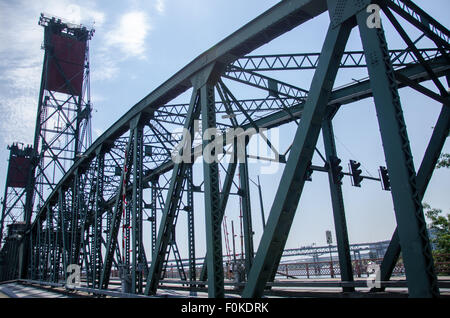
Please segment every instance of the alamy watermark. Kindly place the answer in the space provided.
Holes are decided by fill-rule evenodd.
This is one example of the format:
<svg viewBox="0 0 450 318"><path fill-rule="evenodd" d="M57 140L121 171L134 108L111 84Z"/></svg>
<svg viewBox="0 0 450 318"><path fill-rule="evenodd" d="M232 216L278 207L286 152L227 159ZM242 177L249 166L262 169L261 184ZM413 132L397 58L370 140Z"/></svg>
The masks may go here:
<svg viewBox="0 0 450 318"><path fill-rule="evenodd" d="M367 282L367 287L371 288L381 288L381 274L380 265L376 264L377 263L373 263L368 265L367 270L368 275Z"/></svg>
<svg viewBox="0 0 450 318"><path fill-rule="evenodd" d="M375 28L381 28L381 17L380 13L381 9L379 5L375 4L372 4L368 6L366 11L370 14L366 21L368 28L372 29Z"/></svg>
<svg viewBox="0 0 450 318"><path fill-rule="evenodd" d="M68 264L66 271L69 275L67 276L66 283L66 287L69 288L80 287L81 285L81 275L80 266L76 264L70 264L69 266Z"/></svg>
<svg viewBox="0 0 450 318"><path fill-rule="evenodd" d="M199 156L203 157L204 162L208 163L228 161L232 163L237 162L260 162L260 174L273 174L278 171L280 162L280 156L277 150L280 145L280 136L278 127L270 130L263 128L256 129L252 128L244 129L240 127L230 128L224 131L216 128L207 128L200 134L200 121L195 121L193 127L193 135L189 129L176 130L172 134L172 140L180 140L171 153L171 159L175 164L184 163L193 163Z"/></svg>

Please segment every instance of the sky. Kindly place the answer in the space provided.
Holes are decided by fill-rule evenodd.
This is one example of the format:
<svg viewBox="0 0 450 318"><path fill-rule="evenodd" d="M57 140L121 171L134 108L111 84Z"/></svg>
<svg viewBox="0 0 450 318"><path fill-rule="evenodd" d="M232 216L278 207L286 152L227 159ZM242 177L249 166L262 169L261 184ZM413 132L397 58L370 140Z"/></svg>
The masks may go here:
<svg viewBox="0 0 450 318"><path fill-rule="evenodd" d="M16 141L32 144L44 51L40 48L43 41L43 28L37 24L41 12L95 28L95 34L90 43L91 99L94 108L92 122L94 140L135 104L200 54L278 2L274 0L222 0L210 1L206 0L90 1L56 0L15 1L0 0L0 129L0 191L4 191L8 153L7 146ZM345 169L349 158L362 162L364 174L378 177L377 168L385 164L373 100L369 99L342 107L334 121L337 148ZM343 187L350 243L389 240L395 227L395 220L390 193L382 190L379 183L364 181L362 188L353 188L346 177ZM313 181L305 186L286 247L291 248L313 244L326 245L325 230L332 230L334 242L335 236L327 176L317 172L313 174ZM416 169L419 165L440 110L439 104L410 89L403 89L401 93ZM328 14L323 15L286 34L257 50L253 54L320 52L329 21ZM449 171L441 169L435 172L424 200L432 206L450 212L450 201L448 191L450 184ZM265 214L267 219L281 174L282 166L276 174L260 174L260 165L250 164L250 178L255 181L258 175L261 179ZM450 7L448 0L416 0L418 4L442 24L449 28L448 14ZM313 71L303 71L299 74L293 71L275 75L280 79L308 90ZM262 227L257 189L251 185L255 247L260 238ZM205 250L201 234L204 229L203 204L197 194L195 198L197 239L199 255ZM339 72L335 87L345 84L355 79L368 76L364 70ZM287 150L296 127L291 124L279 130L280 148ZM390 48L403 48L406 46L390 27L385 25ZM231 200L227 217L237 228L239 221L237 200ZM347 49L361 50L358 33L353 32ZM187 255L186 241L183 237L179 242L182 257ZM405 23L405 28L414 34L414 30ZM324 149L320 137L318 149ZM197 164L194 171L201 171L201 166ZM450 152L448 142L443 151ZM320 160L315 156L313 162L319 164ZM426 83L427 87L435 90L432 84ZM239 86L235 86L239 96Z"/></svg>

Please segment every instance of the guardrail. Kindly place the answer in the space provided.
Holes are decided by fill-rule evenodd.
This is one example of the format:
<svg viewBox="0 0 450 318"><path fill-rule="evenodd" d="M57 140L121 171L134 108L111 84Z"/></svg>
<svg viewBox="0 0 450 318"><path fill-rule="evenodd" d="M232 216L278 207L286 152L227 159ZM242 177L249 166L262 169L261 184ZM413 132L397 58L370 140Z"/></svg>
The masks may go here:
<svg viewBox="0 0 450 318"><path fill-rule="evenodd" d="M305 278L332 277L330 278L340 277L340 268L338 259L331 261L309 262L299 262L281 263L278 268L277 275L279 277L292 278ZM375 258L371 259L352 260L353 273L355 277L367 277L368 273L368 266L371 264L381 264L383 258ZM446 261L435 261L435 271L437 275L450 275L450 262ZM179 279L180 277L177 267L169 265L167 268L165 278L174 279ZM405 268L403 262L398 262L393 271L393 276L405 276ZM225 275L227 279L234 279L234 274L229 267L224 266ZM435 260L448 260L450 256L440 255ZM200 273L200 268L198 268L196 273ZM186 275L188 275L188 271L186 267Z"/></svg>

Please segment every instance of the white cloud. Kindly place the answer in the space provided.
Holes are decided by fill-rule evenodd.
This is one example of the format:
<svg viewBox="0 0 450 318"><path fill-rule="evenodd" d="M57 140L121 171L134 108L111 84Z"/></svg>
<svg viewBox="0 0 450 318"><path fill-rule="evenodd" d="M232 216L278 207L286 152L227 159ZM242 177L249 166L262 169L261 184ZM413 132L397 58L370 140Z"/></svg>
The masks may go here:
<svg viewBox="0 0 450 318"><path fill-rule="evenodd" d="M164 13L165 9L165 0L156 0L155 8L157 11L157 12L161 14Z"/></svg>
<svg viewBox="0 0 450 318"><path fill-rule="evenodd" d="M98 81L111 80L117 78L120 70L120 62L128 58L146 59L146 39L152 27L148 16L137 7L131 9L120 17L112 29L106 28L107 22L106 15L102 9L98 9L96 1L83 0L75 2L71 0L37 0L32 2L24 0L8 1L0 0L0 44L0 75L0 111L3 120L0 124L0 148L5 149L6 144L15 141L32 142L33 138L44 52L41 48L43 41L43 28L37 23L41 13L62 18L66 21L96 28L97 32L91 45L91 81ZM154 3L156 12L162 13L165 8L164 1L158 0Z"/></svg>
<svg viewBox="0 0 450 318"><path fill-rule="evenodd" d="M32 144L34 131L44 52L41 48L43 40L43 28L37 23L41 13L47 13L48 15L62 17L64 20L79 24L81 23L89 27L93 25L100 26L105 22L105 14L95 8L95 2L82 1L72 5L70 0L44 0L32 1L21 0L17 1L0 1L0 44L0 69L0 93L2 97L0 101L0 111L2 118L0 125L0 148L5 149L4 144L8 144L14 141L21 141Z"/></svg>
<svg viewBox="0 0 450 318"><path fill-rule="evenodd" d="M47 0L45 5L37 3L36 6L40 8L48 16L54 16L62 18L64 21L76 24L82 24L92 28L95 22L95 26L101 26L105 21L105 15L103 12L96 10L92 7L91 3L87 3L82 6L74 4L70 4L68 0L58 1L60 0Z"/></svg>
<svg viewBox="0 0 450 318"><path fill-rule="evenodd" d="M35 63L27 64L18 65L17 67L5 70L4 75L4 79L9 83L7 84L14 88L20 89L20 91L34 92L39 89L40 81L40 75L42 71L42 66Z"/></svg>
<svg viewBox="0 0 450 318"><path fill-rule="evenodd" d="M95 82L114 79L118 76L119 72L119 68L117 64L117 61L112 59L107 53L107 52L102 50L101 52L97 52L94 62L91 58L91 81Z"/></svg>
<svg viewBox="0 0 450 318"><path fill-rule="evenodd" d="M146 44L145 40L149 31L151 30L151 25L146 14L139 11L132 11L124 14L120 19L119 23L116 27L106 34L106 39L109 47L110 46L118 48L125 54L125 58L134 57L145 58Z"/></svg>
<svg viewBox="0 0 450 318"><path fill-rule="evenodd" d="M2 143L9 144L19 141L26 143L31 144L33 140L35 126L37 103L37 98L34 96L22 96L18 95L17 97L7 98L2 98L0 101L0 108L2 112L2 119L0 122L0 127ZM5 148L2 144L2 149L6 149Z"/></svg>

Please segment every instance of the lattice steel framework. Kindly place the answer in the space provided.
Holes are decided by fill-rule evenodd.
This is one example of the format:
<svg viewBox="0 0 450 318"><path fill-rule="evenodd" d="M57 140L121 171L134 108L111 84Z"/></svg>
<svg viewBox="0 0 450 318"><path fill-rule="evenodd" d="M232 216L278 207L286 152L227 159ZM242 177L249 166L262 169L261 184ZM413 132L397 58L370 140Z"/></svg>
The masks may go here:
<svg viewBox="0 0 450 318"><path fill-rule="evenodd" d="M12 183L6 185L6 193L10 194L4 204L2 212L2 230L9 217L25 223L29 226L37 213L43 205L47 196L53 191L59 181L73 164L92 143L90 118L91 114L90 94L89 41L94 34L94 30L88 30L86 27L65 22L58 18L51 18L41 14L38 24L44 27L44 39L42 47L45 51L42 72L35 131L34 144L25 149L26 155L18 155L30 161L28 165L21 168L26 176L26 181L19 185L22 190L9 186L18 184L17 175L11 174L10 170L18 168L11 165L8 174L12 176ZM68 198L72 210L70 222L78 224L79 220L78 210L82 195L79 190L80 183L73 187L72 198ZM52 248L57 250L62 242L58 241L62 234L56 224L52 224L53 230L48 229L46 238L53 240ZM71 259L76 256L79 243L79 228L71 231L68 243L73 245ZM11 148L12 156L16 156L16 144Z"/></svg>
<svg viewBox="0 0 450 318"><path fill-rule="evenodd" d="M36 124L35 138L33 147L36 151L34 183L38 209L42 206L45 199L61 178L78 158L91 144L91 130L90 123L91 111L90 96L89 41L95 32L84 27L64 22L60 19L41 16L38 24L44 27L44 40L43 49L45 50ZM34 205L34 198L31 198L29 204Z"/></svg>
<svg viewBox="0 0 450 318"><path fill-rule="evenodd" d="M409 294L413 297L436 297L439 293L421 201L449 131L449 105L448 92L441 79L449 76L449 31L410 0L284 0L198 57L134 106L89 147L64 175L45 199L30 229L30 267L23 269L29 279L57 281L66 277L63 269L69 264L79 264L87 274L87 283L93 290L108 289L112 274L118 270L128 293L156 294L164 277L168 254L173 246L177 246L175 236L180 211L187 212L189 273L183 277L193 285L208 286L209 297L225 297L221 226L230 196L238 196L241 201L245 247L245 286L242 297L262 297L269 281L274 281L305 183L312 180L312 172L328 173L341 279L351 283L354 275L351 261L342 185L344 176L357 177L342 170L333 132L333 119L343 105L373 97L381 135L387 170L394 207L397 227L381 266L382 280L389 280L401 249L405 265ZM264 229L259 245L253 241L252 209L248 166L242 158L267 159L248 153L247 142L225 139L225 132L230 129L253 129L257 132L295 122L297 128L292 144L286 152L280 154L269 137L262 137L284 168L270 212L263 222ZM398 90L407 86L444 105L420 167L416 174ZM321 53L268 55L248 55L254 50L323 13L329 13L330 23ZM205 212L206 257L198 277L196 272L194 218L196 210ZM289 70L301 74L301 70L314 70L309 90L266 75ZM334 87L337 72L345 68L366 68L370 77L339 88ZM389 22L404 41L406 48L389 50L382 26ZM373 11L366 11L370 4L378 5L387 19L378 27L371 27L367 22ZM352 29L359 29L362 51L344 52ZM399 22L400 18L423 34L413 41ZM203 178L199 181L191 164L203 154ZM236 85L260 92L253 97L237 98ZM194 209L193 200L194 194L203 196L204 209ZM190 103L169 103L186 92L190 94ZM217 161L208 161L205 154L219 154L225 149L226 153ZM318 153L324 165L312 165L313 154ZM324 154L318 149L317 142L321 132L324 140ZM175 255L179 272L185 272L180 257ZM225 170L222 159L226 157L234 158ZM385 181L380 178L361 176L360 180ZM431 81L436 89L423 86L424 81ZM427 47L420 47L421 39L427 39ZM184 127L184 134L170 133ZM344 291L353 291L351 284L347 284ZM220 182L220 173L225 173L224 182ZM177 156L192 160L176 161ZM145 222L150 222L147 236ZM144 236L150 241L146 249ZM240 180L235 182L237 169ZM185 138L187 131L192 138Z"/></svg>
<svg viewBox="0 0 450 318"><path fill-rule="evenodd" d="M3 240L7 235L7 230L9 225L25 221L24 208L25 207L27 183L29 182L29 172L34 149L30 146L24 147L18 144L14 144L7 149L11 151L10 152L7 177L2 205L2 211L0 223L0 246L3 246Z"/></svg>

